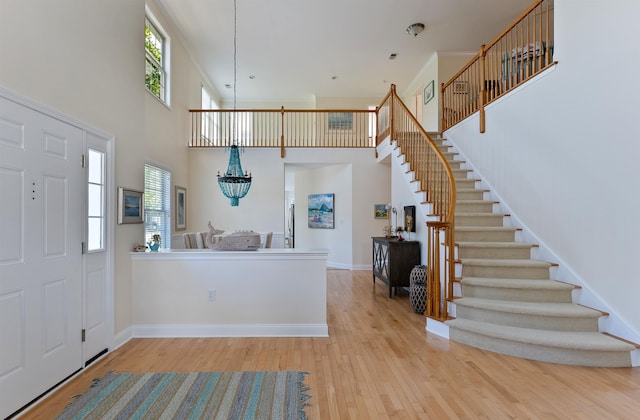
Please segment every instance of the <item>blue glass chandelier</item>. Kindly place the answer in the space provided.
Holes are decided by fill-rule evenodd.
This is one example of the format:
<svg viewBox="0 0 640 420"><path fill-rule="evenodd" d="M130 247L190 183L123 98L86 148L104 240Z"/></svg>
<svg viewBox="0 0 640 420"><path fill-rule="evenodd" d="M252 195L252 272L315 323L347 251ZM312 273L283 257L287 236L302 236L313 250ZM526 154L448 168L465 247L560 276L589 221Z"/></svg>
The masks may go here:
<svg viewBox="0 0 640 420"><path fill-rule="evenodd" d="M233 131L233 144L230 149L228 168L222 177L218 170L218 184L224 196L230 199L231 206L238 206L240 199L246 196L251 186L252 180L252 176L242 169L240 158L240 151L237 144L236 104L236 88L237 72L236 55L237 33L237 13L236 0L234 0L234 82L233 86L234 90L234 109L232 125Z"/></svg>
<svg viewBox="0 0 640 420"><path fill-rule="evenodd" d="M245 197L251 186L252 176L243 171L240 159L239 149L237 145L231 145L228 168L222 177L218 171L218 183L221 190L225 197L229 198L232 206L239 206L239 199Z"/></svg>

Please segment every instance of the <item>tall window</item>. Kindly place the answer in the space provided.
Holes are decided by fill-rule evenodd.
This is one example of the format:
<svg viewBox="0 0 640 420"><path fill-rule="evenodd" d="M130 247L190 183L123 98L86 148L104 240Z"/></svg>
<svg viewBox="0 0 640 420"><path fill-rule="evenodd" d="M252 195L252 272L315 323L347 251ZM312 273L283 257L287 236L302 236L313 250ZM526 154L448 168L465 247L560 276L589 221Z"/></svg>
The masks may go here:
<svg viewBox="0 0 640 420"><path fill-rule="evenodd" d="M208 143L214 145L219 145L220 140L219 139L219 114L215 113L204 113L202 120L202 132L203 140ZM218 109L218 105L207 91L203 85L202 90L202 109Z"/></svg>
<svg viewBox="0 0 640 420"><path fill-rule="evenodd" d="M145 163L145 176L144 209L145 243L151 241L154 234L159 234L161 238L161 243L160 248L170 248L170 223L171 217L170 194L170 172L160 168Z"/></svg>
<svg viewBox="0 0 640 420"><path fill-rule="evenodd" d="M168 75L169 53L169 42L168 38L156 21L148 14L145 20L145 51L146 57L145 80L145 85L148 90L166 104L169 105L168 85L169 79Z"/></svg>
<svg viewBox="0 0 640 420"><path fill-rule="evenodd" d="M105 154L100 151L89 149L88 154L88 220L87 239L88 237L87 250L90 252L104 249L105 213Z"/></svg>

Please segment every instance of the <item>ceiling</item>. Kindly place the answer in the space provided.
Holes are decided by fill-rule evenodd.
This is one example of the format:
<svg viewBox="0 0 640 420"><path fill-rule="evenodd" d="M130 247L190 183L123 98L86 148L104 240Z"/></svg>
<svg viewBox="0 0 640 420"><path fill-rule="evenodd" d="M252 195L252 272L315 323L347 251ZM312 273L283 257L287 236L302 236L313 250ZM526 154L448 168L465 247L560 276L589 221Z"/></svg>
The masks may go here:
<svg viewBox="0 0 640 420"><path fill-rule="evenodd" d="M361 98L382 98L388 91L391 83L395 83L400 93L408 87L435 52L446 53L477 52L481 44L489 42L534 1L532 0L246 0L236 0L236 96L238 102L313 103L316 98L338 97ZM232 102L234 93L234 0L155 0L172 19L179 32L179 37L197 64L224 101ZM427 29L415 37L405 31L412 23L424 23ZM391 54L398 54L394 60L389 59Z"/></svg>

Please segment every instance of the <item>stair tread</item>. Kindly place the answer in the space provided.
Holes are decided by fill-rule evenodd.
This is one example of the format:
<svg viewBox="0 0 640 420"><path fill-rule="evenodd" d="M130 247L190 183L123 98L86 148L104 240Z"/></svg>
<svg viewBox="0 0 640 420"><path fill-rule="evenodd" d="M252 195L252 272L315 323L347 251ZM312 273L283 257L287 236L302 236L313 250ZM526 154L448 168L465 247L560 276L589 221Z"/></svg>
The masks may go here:
<svg viewBox="0 0 640 420"><path fill-rule="evenodd" d="M458 247L477 248L531 248L535 245L529 243L519 242L457 242L455 243Z"/></svg>
<svg viewBox="0 0 640 420"><path fill-rule="evenodd" d="M497 230L510 231L515 231L519 229L512 227L501 226L491 227L464 226L455 226L455 230L458 231L493 231Z"/></svg>
<svg viewBox="0 0 640 420"><path fill-rule="evenodd" d="M496 213L488 212L456 212L454 213L455 217L504 217L507 215L505 214Z"/></svg>
<svg viewBox="0 0 640 420"><path fill-rule="evenodd" d="M573 285L553 280L543 279L529 279L507 278L493 278L471 277L463 277L459 282L471 285L475 285L498 288L527 289L546 290L572 290L577 288Z"/></svg>
<svg viewBox="0 0 640 420"><path fill-rule="evenodd" d="M572 303L546 303L538 302L516 301L497 300L468 297L463 297L454 300L456 305L496 311L530 315L547 316L575 317L598 318L603 314L599 311Z"/></svg>
<svg viewBox="0 0 640 420"><path fill-rule="evenodd" d="M515 327L494 324L458 318L457 319L445 321L445 323L451 327L496 338L518 342L570 349L576 349L596 351L613 351L630 352L634 350L634 346L612 337L598 332L575 332L544 330Z"/></svg>
<svg viewBox="0 0 640 420"><path fill-rule="evenodd" d="M464 258L459 261L464 265L486 266L521 267L550 267L554 265L548 262L530 259L496 259L474 258Z"/></svg>

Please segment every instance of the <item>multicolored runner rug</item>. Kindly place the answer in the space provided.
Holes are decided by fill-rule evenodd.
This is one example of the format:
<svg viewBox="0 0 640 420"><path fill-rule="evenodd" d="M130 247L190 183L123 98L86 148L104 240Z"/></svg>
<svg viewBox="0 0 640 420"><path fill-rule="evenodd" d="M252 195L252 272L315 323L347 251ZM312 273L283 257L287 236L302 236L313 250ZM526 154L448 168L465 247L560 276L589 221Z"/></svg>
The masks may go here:
<svg viewBox="0 0 640 420"><path fill-rule="evenodd" d="M304 408L309 405L308 388L303 385L306 372L290 371L256 371L254 372L204 372L182 373L151 373L141 374L112 372L101 378L97 379L87 392L77 397L57 419L275 419L307 419Z"/></svg>

